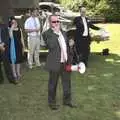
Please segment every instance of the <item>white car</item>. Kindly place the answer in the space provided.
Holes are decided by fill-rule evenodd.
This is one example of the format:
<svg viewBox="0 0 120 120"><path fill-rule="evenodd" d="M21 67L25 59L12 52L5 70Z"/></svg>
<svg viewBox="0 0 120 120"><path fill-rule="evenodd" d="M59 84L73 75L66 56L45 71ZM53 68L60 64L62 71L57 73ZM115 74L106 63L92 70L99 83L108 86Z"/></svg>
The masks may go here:
<svg viewBox="0 0 120 120"><path fill-rule="evenodd" d="M72 11L64 8L64 7L59 4L52 2L39 2L39 8L42 10L47 11L51 13L57 13L62 17L68 18L72 18L73 16L73 18L79 15L79 13L72 12Z"/></svg>

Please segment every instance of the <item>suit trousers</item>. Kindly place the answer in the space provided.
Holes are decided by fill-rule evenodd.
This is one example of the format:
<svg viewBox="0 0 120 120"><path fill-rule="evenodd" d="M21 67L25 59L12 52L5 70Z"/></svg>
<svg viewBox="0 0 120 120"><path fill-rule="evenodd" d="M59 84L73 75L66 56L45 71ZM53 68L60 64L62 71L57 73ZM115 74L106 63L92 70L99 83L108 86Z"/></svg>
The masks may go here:
<svg viewBox="0 0 120 120"><path fill-rule="evenodd" d="M6 78L7 78L9 82L11 82L13 78L12 73L11 67L9 62L8 59L4 58L2 59L4 60L0 61L0 83L3 83L4 82L3 69L6 76Z"/></svg>
<svg viewBox="0 0 120 120"><path fill-rule="evenodd" d="M28 51L29 49L28 56L28 63L31 67L33 63L33 57L36 65L37 66L41 65L40 64L39 56L40 44L40 36L29 36L28 39Z"/></svg>
<svg viewBox="0 0 120 120"><path fill-rule="evenodd" d="M0 60L0 83L3 83L4 80L2 68L2 62Z"/></svg>
<svg viewBox="0 0 120 120"><path fill-rule="evenodd" d="M63 103L66 104L71 102L71 80L70 76L71 78L71 74L70 72L66 72L64 68L64 64L61 63L60 68L61 69L57 72L49 71L49 76L48 91L48 103L51 104L56 104L56 91L59 78L60 75L62 81L63 95Z"/></svg>
<svg viewBox="0 0 120 120"><path fill-rule="evenodd" d="M90 42L88 38L86 37L82 37L81 42L80 40L79 53L79 61L80 61L84 62L87 67L88 58L90 53Z"/></svg>

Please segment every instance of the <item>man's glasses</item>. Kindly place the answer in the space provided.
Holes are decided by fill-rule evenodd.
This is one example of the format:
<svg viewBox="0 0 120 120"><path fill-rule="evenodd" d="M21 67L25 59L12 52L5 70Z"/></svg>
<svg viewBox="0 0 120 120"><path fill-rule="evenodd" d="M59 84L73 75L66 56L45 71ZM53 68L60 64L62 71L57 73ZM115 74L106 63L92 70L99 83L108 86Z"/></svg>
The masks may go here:
<svg viewBox="0 0 120 120"><path fill-rule="evenodd" d="M53 23L60 23L60 21L50 21Z"/></svg>

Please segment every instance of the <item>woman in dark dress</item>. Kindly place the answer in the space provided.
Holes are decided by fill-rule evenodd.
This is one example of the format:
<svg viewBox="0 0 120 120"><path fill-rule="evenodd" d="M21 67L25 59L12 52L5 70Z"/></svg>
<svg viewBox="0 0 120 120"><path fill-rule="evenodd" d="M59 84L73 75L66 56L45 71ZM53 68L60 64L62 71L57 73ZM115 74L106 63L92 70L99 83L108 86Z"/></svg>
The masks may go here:
<svg viewBox="0 0 120 120"><path fill-rule="evenodd" d="M19 27L17 22L15 18L11 18L9 22L9 37L10 35L9 40L9 60L11 64L12 71L14 82L14 83L18 83L18 79L19 80L21 76L20 69L20 65L23 61L23 56L24 46L24 42L21 28Z"/></svg>

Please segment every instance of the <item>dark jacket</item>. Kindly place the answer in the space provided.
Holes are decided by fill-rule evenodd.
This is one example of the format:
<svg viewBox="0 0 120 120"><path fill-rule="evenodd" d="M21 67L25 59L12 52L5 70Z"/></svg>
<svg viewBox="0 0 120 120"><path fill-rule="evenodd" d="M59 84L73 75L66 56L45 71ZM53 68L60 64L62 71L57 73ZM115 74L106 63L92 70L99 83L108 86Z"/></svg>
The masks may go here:
<svg viewBox="0 0 120 120"><path fill-rule="evenodd" d="M73 22L73 23L76 27L75 34L75 39L74 37L76 46L78 53L79 51L80 44L81 46L83 42L82 39L83 41L82 37L83 39L84 26L83 21L81 16L79 16L75 18ZM91 42L91 40L89 28L91 28L95 30L99 30L101 28L94 26L96 25L92 25L94 24L86 17L85 16L87 23L88 30L87 43L88 47Z"/></svg>
<svg viewBox="0 0 120 120"><path fill-rule="evenodd" d="M82 19L82 17L80 16L76 17L74 20L74 24L76 27L76 31L79 35L80 36L82 37L84 30L84 25ZM86 17L85 17L87 22L88 32L88 36L90 36L89 32L89 28L91 28L95 30L99 30L101 28L94 26L96 25L93 25L91 21Z"/></svg>
<svg viewBox="0 0 120 120"><path fill-rule="evenodd" d="M6 57L7 59L8 55L8 50L9 38L9 34L7 25L3 24L0 24L0 27L1 31L0 29L1 35L0 33L1 37L1 41L5 44L5 48L6 48L4 52L5 53L1 53L0 51L0 60L2 57Z"/></svg>
<svg viewBox="0 0 120 120"><path fill-rule="evenodd" d="M52 71L58 71L60 69L60 65L61 53L60 44L59 46L58 38L59 36L53 32L53 31L51 28L49 29L45 32L43 34L43 38L45 42L47 49L48 47L49 52L47 57L46 66L47 70ZM68 42L66 34L63 30L62 33L66 41L67 46L68 46ZM68 49L69 52L69 47L67 47Z"/></svg>

